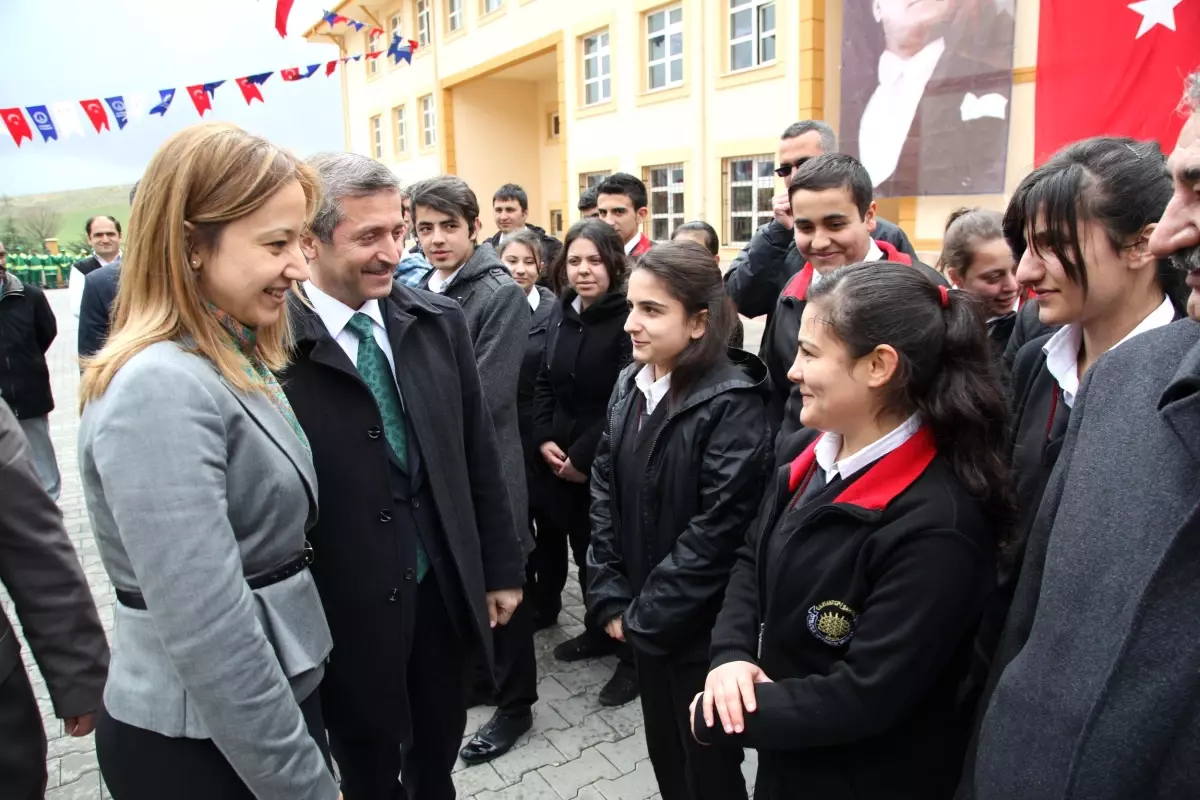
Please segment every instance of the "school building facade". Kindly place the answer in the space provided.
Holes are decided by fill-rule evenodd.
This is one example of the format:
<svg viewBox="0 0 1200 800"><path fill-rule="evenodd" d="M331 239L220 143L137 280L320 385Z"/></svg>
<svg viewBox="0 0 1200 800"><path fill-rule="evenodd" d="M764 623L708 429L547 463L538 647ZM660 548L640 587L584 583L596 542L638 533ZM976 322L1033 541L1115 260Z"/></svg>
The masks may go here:
<svg viewBox="0 0 1200 800"><path fill-rule="evenodd" d="M720 232L724 259L731 258L759 225L771 219L771 199L783 186L773 173L779 134L797 119L819 118L838 128L842 29L841 0L361 0L339 3L330 10L384 29L373 38L345 26L314 25L304 35L311 41L337 43L344 57L386 49L394 31L419 44L410 64L382 58L349 62L341 71L346 148L386 162L405 183L443 173L460 174L480 197L485 236L495 231L489 210L492 191L508 181L524 186L530 197L530 221L559 236L575 219L579 192L617 170L643 178L651 195L646 235L663 240L677 224L699 217ZM1038 3L1017 4L1006 192L1010 192L1032 165ZM947 212L965 204L1003 209L1006 195L894 198L880 202L880 213L902 225L923 255L936 256Z"/></svg>

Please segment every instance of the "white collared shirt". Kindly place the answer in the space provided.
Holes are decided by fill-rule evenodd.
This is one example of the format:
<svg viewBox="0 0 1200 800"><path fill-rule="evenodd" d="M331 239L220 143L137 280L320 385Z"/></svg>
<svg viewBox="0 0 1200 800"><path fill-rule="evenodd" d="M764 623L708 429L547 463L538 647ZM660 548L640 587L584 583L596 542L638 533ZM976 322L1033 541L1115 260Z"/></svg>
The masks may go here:
<svg viewBox="0 0 1200 800"><path fill-rule="evenodd" d="M878 186L891 177L897 167L908 135L926 88L946 48L945 40L940 38L926 46L914 56L906 60L886 50L881 54L878 68L879 82L862 115L859 127L859 159L870 175L874 186Z"/></svg>
<svg viewBox="0 0 1200 800"><path fill-rule="evenodd" d="M532 286L527 294L527 299L532 311L536 312L540 304L540 296L536 284Z"/></svg>
<svg viewBox="0 0 1200 800"><path fill-rule="evenodd" d="M1079 354L1082 346L1082 327L1077 324L1070 324L1063 327L1050 338L1043 348L1046 358L1046 368L1055 379L1062 392L1064 401L1069 408L1073 408L1080 384L1078 365ZM1122 339L1113 346L1118 347L1139 334L1172 324L1175 314L1174 308L1168 298L1164 298L1163 302Z"/></svg>
<svg viewBox="0 0 1200 800"><path fill-rule="evenodd" d="M370 317L373 323L372 329L376 343L384 353L395 380L395 368L394 357L383 320L380 302L376 299L369 299L357 310L351 308L321 290L310 280L303 284L305 292L311 304L333 338L356 367L360 339L353 330L348 328L349 320L357 313L362 313Z"/></svg>
<svg viewBox="0 0 1200 800"><path fill-rule="evenodd" d="M442 279L442 273L435 268L430 274L429 281L427 286L428 290L437 293L443 293L445 287L452 283L463 268L464 264L458 268L446 278Z"/></svg>
<svg viewBox="0 0 1200 800"><path fill-rule="evenodd" d="M653 365L647 364L640 369L635 377L635 385L643 395L645 401L644 416L652 415L660 403L669 394L671 373L666 374L655 380Z"/></svg>
<svg viewBox="0 0 1200 800"><path fill-rule="evenodd" d="M577 314L581 314L583 309L582 308L582 296L576 295L571 304L573 308Z"/></svg>
<svg viewBox="0 0 1200 800"><path fill-rule="evenodd" d="M839 461L836 460L842 444L842 435L834 433L824 433L815 447L815 458L817 463L824 472L827 484L839 475L847 480L872 463L902 446L920 429L922 421L919 414L914 414L898 427L858 452Z"/></svg>
<svg viewBox="0 0 1200 800"><path fill-rule="evenodd" d="M885 256L873 238L870 244L870 248L863 262L881 261L885 260ZM823 277L821 273L814 268L811 280L809 284L810 289L818 285Z"/></svg>
<svg viewBox="0 0 1200 800"><path fill-rule="evenodd" d="M631 254L633 250L637 247L643 237L644 236L639 230L636 235L624 244L624 251L627 256Z"/></svg>

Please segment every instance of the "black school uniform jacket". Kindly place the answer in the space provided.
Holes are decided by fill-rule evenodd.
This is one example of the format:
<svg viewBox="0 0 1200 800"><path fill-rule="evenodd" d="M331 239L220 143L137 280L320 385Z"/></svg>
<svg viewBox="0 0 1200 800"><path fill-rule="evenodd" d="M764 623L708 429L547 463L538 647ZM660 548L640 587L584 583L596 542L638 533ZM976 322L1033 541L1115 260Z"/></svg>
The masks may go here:
<svg viewBox="0 0 1200 800"><path fill-rule="evenodd" d="M539 306L531 314L529 334L521 364L518 386L518 407L519 427L526 468L526 485L531 507L542 498L553 477L538 450L539 443L534 441L535 395L537 378L544 358L546 337L552 310L558 300L548 288L536 286L539 297Z"/></svg>
<svg viewBox="0 0 1200 800"><path fill-rule="evenodd" d="M768 368L771 384L770 416L774 430L779 430L785 418L785 409L794 388L786 375L794 363L798 348L798 337L801 319L806 302L808 290L814 277L814 267L806 262L803 269L790 279L781 294L763 336L759 354ZM875 242L883 254L884 260L917 267L937 285L948 285L945 279L935 270L913 259L885 240L876 238ZM791 427L781 437L781 442L798 428L799 396L797 392L794 404L796 413L788 423Z"/></svg>
<svg viewBox="0 0 1200 800"><path fill-rule="evenodd" d="M626 641L645 655L707 659L709 633L718 613L736 553L754 519L772 461L771 435L766 415L766 368L756 356L730 349L729 359L707 372L677 405L669 396L660 402L667 407L664 423L649 434L654 437L640 469L619 475L620 453L638 433L632 422L645 402L634 378L643 365L633 364L624 371L615 389L607 423L593 465L591 485L592 542L588 552L588 613L599 626L622 614ZM641 519L628 519L620 512L631 505L620 494L636 490Z"/></svg>
<svg viewBox="0 0 1200 800"><path fill-rule="evenodd" d="M719 724L709 729L698 712L693 723L702 743L755 747L761 756L755 797L836 800L908 799L931 800L950 796L957 780L966 733L966 715L957 698L982 604L994 580L994 534L980 506L959 484L949 463L937 454L932 433L924 427L904 444L846 480L838 477L797 508L791 506L818 469L814 450L819 433L805 429L789 443L791 452L808 445L797 458L782 461L745 545L741 548L712 637L712 666L743 660L758 664L774 682L756 685L757 711L746 715L745 733L726 736Z"/></svg>

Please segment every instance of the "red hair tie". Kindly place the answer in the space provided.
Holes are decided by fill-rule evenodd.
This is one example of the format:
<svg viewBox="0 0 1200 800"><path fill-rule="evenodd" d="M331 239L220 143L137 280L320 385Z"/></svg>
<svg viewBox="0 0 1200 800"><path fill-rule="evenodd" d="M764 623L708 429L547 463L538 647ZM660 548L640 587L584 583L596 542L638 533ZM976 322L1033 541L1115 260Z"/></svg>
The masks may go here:
<svg viewBox="0 0 1200 800"><path fill-rule="evenodd" d="M949 291L945 285L939 285L938 288L940 296L941 309L947 309L949 306Z"/></svg>

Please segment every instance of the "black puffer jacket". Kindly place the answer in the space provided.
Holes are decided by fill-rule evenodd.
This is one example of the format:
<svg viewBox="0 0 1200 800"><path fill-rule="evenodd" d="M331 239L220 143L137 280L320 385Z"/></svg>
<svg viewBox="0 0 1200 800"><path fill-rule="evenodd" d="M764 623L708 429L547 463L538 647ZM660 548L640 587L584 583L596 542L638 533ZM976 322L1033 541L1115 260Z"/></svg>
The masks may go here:
<svg viewBox="0 0 1200 800"><path fill-rule="evenodd" d="M587 602L589 616L601 625L621 613L627 642L648 655L704 657L737 552L754 517L772 465L771 435L766 413L767 377L765 365L755 355L730 349L729 358L702 377L677 406L672 404L649 452L645 475L632 482L642 487L641 521L621 520L618 490L631 482L616 475L616 457L626 437L634 434L627 424L631 404L641 395L634 382L641 365L633 364L623 372L615 387L605 434L600 441L592 471L592 542L588 554L590 581Z"/></svg>
<svg viewBox="0 0 1200 800"><path fill-rule="evenodd" d="M10 407L18 420L46 416L54 407L48 368L45 355L57 333L56 320L41 288L23 283L10 273L0 274L0 396Z"/></svg>

